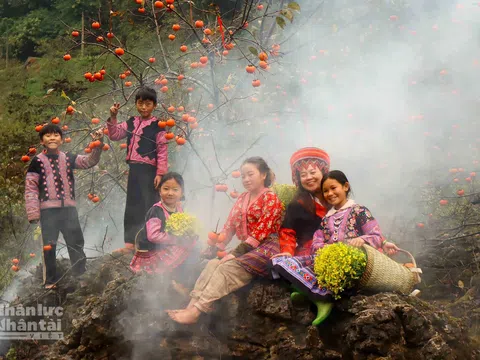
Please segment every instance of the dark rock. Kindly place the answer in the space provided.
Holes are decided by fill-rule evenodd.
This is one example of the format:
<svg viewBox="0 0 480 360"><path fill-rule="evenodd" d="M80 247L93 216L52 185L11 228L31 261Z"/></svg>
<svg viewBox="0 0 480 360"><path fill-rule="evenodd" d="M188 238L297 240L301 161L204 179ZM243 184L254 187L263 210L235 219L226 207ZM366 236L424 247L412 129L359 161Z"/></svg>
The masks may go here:
<svg viewBox="0 0 480 360"><path fill-rule="evenodd" d="M38 359L196 359L347 359L427 360L432 359L480 359L480 353L469 339L466 324L446 312L419 299L387 293L370 296L360 295L338 302L330 317L319 328L309 325L314 316L309 303L292 305L287 288L280 283L259 281L219 301L213 314L202 316L196 325L184 326L172 322L164 310L184 306L189 301L171 290L169 277L135 276L127 269L128 260L106 256L91 263L85 278L88 283L87 289L78 287L73 279L65 278L65 288L61 287L49 301L62 303L69 321L65 330L65 339L42 348L32 343L20 342L13 344L18 350L17 360L31 359L30 348ZM24 306L38 298L38 289L23 297Z"/></svg>

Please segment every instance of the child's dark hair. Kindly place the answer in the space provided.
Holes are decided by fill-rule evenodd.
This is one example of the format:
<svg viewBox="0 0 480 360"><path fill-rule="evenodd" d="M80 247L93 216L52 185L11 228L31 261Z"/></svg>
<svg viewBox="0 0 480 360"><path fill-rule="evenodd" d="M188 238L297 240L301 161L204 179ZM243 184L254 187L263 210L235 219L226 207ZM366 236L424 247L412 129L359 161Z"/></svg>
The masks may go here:
<svg viewBox="0 0 480 360"><path fill-rule="evenodd" d="M338 182L343 186L347 183L349 184L349 188L347 192L347 198L352 191L350 184L346 176L342 171L336 170L332 170L323 178L321 182L321 187L323 191L323 186L324 182L328 179L332 179L337 181Z"/></svg>
<svg viewBox="0 0 480 360"><path fill-rule="evenodd" d="M164 175L163 175L159 185L158 188L158 189L162 189L161 188L165 182L172 179L176 181L180 186L183 194L181 200L184 200L185 187L184 186L184 180L181 174L180 174L176 172L169 172Z"/></svg>
<svg viewBox="0 0 480 360"><path fill-rule="evenodd" d="M63 133L60 127L54 124L48 124L43 126L39 133L40 140L43 140L43 136L47 134L59 134L63 139Z"/></svg>
<svg viewBox="0 0 480 360"><path fill-rule="evenodd" d="M136 94L135 101L136 102L139 100L150 100L157 104L157 94L155 90L149 87L141 87Z"/></svg>
<svg viewBox="0 0 480 360"><path fill-rule="evenodd" d="M272 184L273 177L273 173L266 162L263 158L256 156L258 157L251 157L246 159L242 164L242 166L248 163L253 164L255 165L261 174L266 174L266 177L264 181L264 186L269 188Z"/></svg>

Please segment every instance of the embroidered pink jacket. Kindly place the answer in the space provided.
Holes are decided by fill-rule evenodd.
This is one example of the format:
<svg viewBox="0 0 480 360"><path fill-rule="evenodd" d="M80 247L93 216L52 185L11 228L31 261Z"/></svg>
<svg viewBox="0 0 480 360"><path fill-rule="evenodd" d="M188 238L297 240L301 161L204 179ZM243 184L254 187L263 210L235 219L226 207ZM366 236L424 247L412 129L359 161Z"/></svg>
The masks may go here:
<svg viewBox="0 0 480 360"><path fill-rule="evenodd" d="M131 269L136 272L144 270L150 273L157 273L171 272L175 268L183 263L190 254L196 242L196 238L188 239L183 239L170 234L165 231L166 223L171 215L161 202L158 202L146 213L145 226L137 233L136 240L136 253L130 264ZM183 212L181 207L178 203L177 208L177 212Z"/></svg>
<svg viewBox="0 0 480 360"><path fill-rule="evenodd" d="M118 124L116 119L109 118L107 121L108 135L112 141L118 141L127 138L127 149L126 162L142 163L154 166L157 170L155 174L162 175L168 172L168 148L164 130L159 128L157 118L153 117L147 120L142 120L140 116L135 116L122 123Z"/></svg>
<svg viewBox="0 0 480 360"><path fill-rule="evenodd" d="M363 239L365 243L381 251L384 238L377 221L366 207L356 204L353 200L349 200L340 210L331 209L322 220L320 227L314 234L312 246L312 255L320 248L322 248L327 244L331 244L342 241L359 237Z"/></svg>
<svg viewBox="0 0 480 360"><path fill-rule="evenodd" d="M27 217L29 221L40 220L40 209L64 207L76 207L73 169L87 169L93 167L99 162L102 151L101 146L92 150L91 155L76 155L59 151L57 154L47 154L43 152L35 156L32 160L27 171L25 185L25 198Z"/></svg>

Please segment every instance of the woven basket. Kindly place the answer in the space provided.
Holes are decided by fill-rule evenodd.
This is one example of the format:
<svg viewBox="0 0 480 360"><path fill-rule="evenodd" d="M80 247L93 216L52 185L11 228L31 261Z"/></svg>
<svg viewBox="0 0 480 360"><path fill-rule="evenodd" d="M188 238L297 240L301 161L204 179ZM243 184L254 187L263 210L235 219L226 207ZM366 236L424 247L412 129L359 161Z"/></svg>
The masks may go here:
<svg viewBox="0 0 480 360"><path fill-rule="evenodd" d="M415 260L411 254L404 250L398 250L409 256L414 266L413 268L408 268L390 258L376 249L367 245L363 245L363 249L366 253L367 257L367 262L365 270L359 282L359 287L365 289L378 292L399 292L403 294L410 294L414 286L420 282L420 276L421 270L417 268Z"/></svg>

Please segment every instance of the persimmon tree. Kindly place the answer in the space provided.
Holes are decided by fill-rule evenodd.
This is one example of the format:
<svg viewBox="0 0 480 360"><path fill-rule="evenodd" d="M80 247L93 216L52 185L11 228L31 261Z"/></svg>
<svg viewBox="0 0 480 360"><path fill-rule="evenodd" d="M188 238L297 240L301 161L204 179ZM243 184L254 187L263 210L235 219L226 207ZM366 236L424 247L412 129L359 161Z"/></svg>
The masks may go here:
<svg viewBox="0 0 480 360"><path fill-rule="evenodd" d="M228 186L227 181L238 178L237 167L248 151L253 148L270 125L255 122L261 102L265 113L275 108L265 93L279 91L274 79L282 69L283 48L289 39L285 32L300 14L300 6L295 2L268 2L246 1L240 6L224 9L220 6L207 4L203 6L189 1L133 1L121 2L122 8L116 8L111 0L97 14L84 16L84 28L71 27L66 23L65 49L62 67L67 68L73 64L83 64L82 81L91 90L88 96L77 96L59 86L48 90L44 98L51 108L50 122L60 125L64 131L65 150L89 154L100 142L90 142L89 134L103 127L109 115L108 110L113 102L121 102L119 120L135 114L134 93L142 86L154 87L159 95L159 104L154 114L159 119L158 126L166 130L165 136L169 144L169 166L182 173L195 161L209 183L203 183L193 191L205 189L214 202L215 193L226 193L233 201L238 195L238 191ZM106 138L101 163L93 169L76 174L77 196L80 205L87 199L93 203L91 209L104 206L104 202L114 188L126 189L127 169L124 160L125 143L113 143ZM38 144L32 146L18 157L27 164L35 153L41 150ZM138 31L129 37L124 29L129 26ZM44 123L38 123L32 131L40 131ZM278 108L273 116L278 117Z"/></svg>

